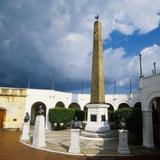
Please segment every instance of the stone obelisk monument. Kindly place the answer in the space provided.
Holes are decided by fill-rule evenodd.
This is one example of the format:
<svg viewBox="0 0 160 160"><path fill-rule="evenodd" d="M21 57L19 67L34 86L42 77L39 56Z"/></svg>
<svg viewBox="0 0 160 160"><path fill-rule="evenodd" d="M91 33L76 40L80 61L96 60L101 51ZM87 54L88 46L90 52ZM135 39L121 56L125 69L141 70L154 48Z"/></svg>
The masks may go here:
<svg viewBox="0 0 160 160"><path fill-rule="evenodd" d="M108 112L107 107L109 106L105 104L105 100L104 81L104 74L103 55L102 41L101 28L101 24L99 20L97 19L100 17L96 16L96 20L94 23L93 47L92 64L92 70L91 89L91 97L90 104L87 105L88 110L88 114L87 121L86 130L99 132L103 132L109 130L110 128L108 122Z"/></svg>
<svg viewBox="0 0 160 160"><path fill-rule="evenodd" d="M98 16L97 19L94 23L93 47L92 67L92 73L91 96L91 103L95 104L104 104L105 102L104 84L104 76L103 59L102 41L101 30L101 24L98 20Z"/></svg>

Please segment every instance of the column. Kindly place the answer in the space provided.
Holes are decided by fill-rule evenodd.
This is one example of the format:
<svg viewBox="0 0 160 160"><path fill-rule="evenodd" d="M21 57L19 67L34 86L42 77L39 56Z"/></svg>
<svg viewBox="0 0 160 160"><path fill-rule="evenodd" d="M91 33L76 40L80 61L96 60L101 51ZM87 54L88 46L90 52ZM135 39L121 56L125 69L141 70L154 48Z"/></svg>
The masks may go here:
<svg viewBox="0 0 160 160"><path fill-rule="evenodd" d="M152 111L144 111L142 112L143 116L143 146L149 148L154 148L153 133L153 128L152 115Z"/></svg>
<svg viewBox="0 0 160 160"><path fill-rule="evenodd" d="M45 129L47 130L51 130L51 123L49 121L49 117L48 119L49 115L49 109L47 107L46 112L46 117L45 121L46 125L45 123Z"/></svg>

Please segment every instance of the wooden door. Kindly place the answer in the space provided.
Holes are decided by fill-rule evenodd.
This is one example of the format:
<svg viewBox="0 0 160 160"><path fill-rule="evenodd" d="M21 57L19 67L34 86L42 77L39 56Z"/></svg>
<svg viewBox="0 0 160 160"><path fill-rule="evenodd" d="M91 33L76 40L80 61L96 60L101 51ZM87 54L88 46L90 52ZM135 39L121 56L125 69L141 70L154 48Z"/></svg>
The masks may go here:
<svg viewBox="0 0 160 160"><path fill-rule="evenodd" d="M5 111L1 109L0 109L0 129L4 128L3 127L3 123L4 121Z"/></svg>

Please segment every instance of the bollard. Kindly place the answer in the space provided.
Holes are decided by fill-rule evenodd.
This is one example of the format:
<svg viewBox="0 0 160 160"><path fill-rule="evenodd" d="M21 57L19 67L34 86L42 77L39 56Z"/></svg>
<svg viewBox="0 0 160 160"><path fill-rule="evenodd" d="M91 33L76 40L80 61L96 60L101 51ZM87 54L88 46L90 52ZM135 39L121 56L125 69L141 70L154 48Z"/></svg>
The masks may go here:
<svg viewBox="0 0 160 160"><path fill-rule="evenodd" d="M121 129L123 130L119 130L119 140L118 153L123 155L130 154L130 152L128 146L128 131L126 130Z"/></svg>
<svg viewBox="0 0 160 160"><path fill-rule="evenodd" d="M29 122L24 122L22 132L21 140L29 140L30 139L29 136L30 122L28 121Z"/></svg>
<svg viewBox="0 0 160 160"><path fill-rule="evenodd" d="M34 131L33 137L33 141L32 145L36 147L44 147L46 146L45 141L45 122L44 115L38 115L36 118L35 126Z"/></svg>
<svg viewBox="0 0 160 160"><path fill-rule="evenodd" d="M70 142L69 153L73 153L77 154L80 153L80 146L79 135L80 129L71 129L71 137Z"/></svg>

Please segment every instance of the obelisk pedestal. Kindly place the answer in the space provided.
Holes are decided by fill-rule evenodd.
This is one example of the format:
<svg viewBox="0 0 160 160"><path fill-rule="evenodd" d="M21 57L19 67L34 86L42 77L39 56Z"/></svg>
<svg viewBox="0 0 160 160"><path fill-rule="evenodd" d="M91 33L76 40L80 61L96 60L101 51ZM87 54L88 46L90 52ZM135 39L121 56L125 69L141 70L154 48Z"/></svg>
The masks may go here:
<svg viewBox="0 0 160 160"><path fill-rule="evenodd" d="M80 153L80 144L79 135L80 129L71 129L71 136L69 149L69 153L73 153L77 154Z"/></svg>
<svg viewBox="0 0 160 160"><path fill-rule="evenodd" d="M87 124L85 129L89 131L94 131L98 133L99 132L104 132L111 129L110 128L110 127L108 123L108 114L107 105L105 104L88 104L87 107L88 107L88 111Z"/></svg>
<svg viewBox="0 0 160 160"><path fill-rule="evenodd" d="M29 135L30 126L30 122L28 121L29 122L24 122L22 132L21 140L30 140Z"/></svg>
<svg viewBox="0 0 160 160"><path fill-rule="evenodd" d="M35 147L44 147L46 146L45 139L45 122L44 115L38 115L36 116L35 129L34 127L33 141L32 145Z"/></svg>
<svg viewBox="0 0 160 160"><path fill-rule="evenodd" d="M117 150L119 154L125 155L130 153L128 145L128 131L126 130L121 129L123 130L119 130L119 145Z"/></svg>
<svg viewBox="0 0 160 160"><path fill-rule="evenodd" d="M104 77L104 76L103 55L101 31L101 24L98 20L98 16L97 15L97 19L94 23L93 49L92 66L92 70L91 89L91 99L90 104L85 105L88 109L88 111L87 124L85 129L89 131L102 132L104 132L111 129L108 123L108 108L107 110L108 105L105 104Z"/></svg>

